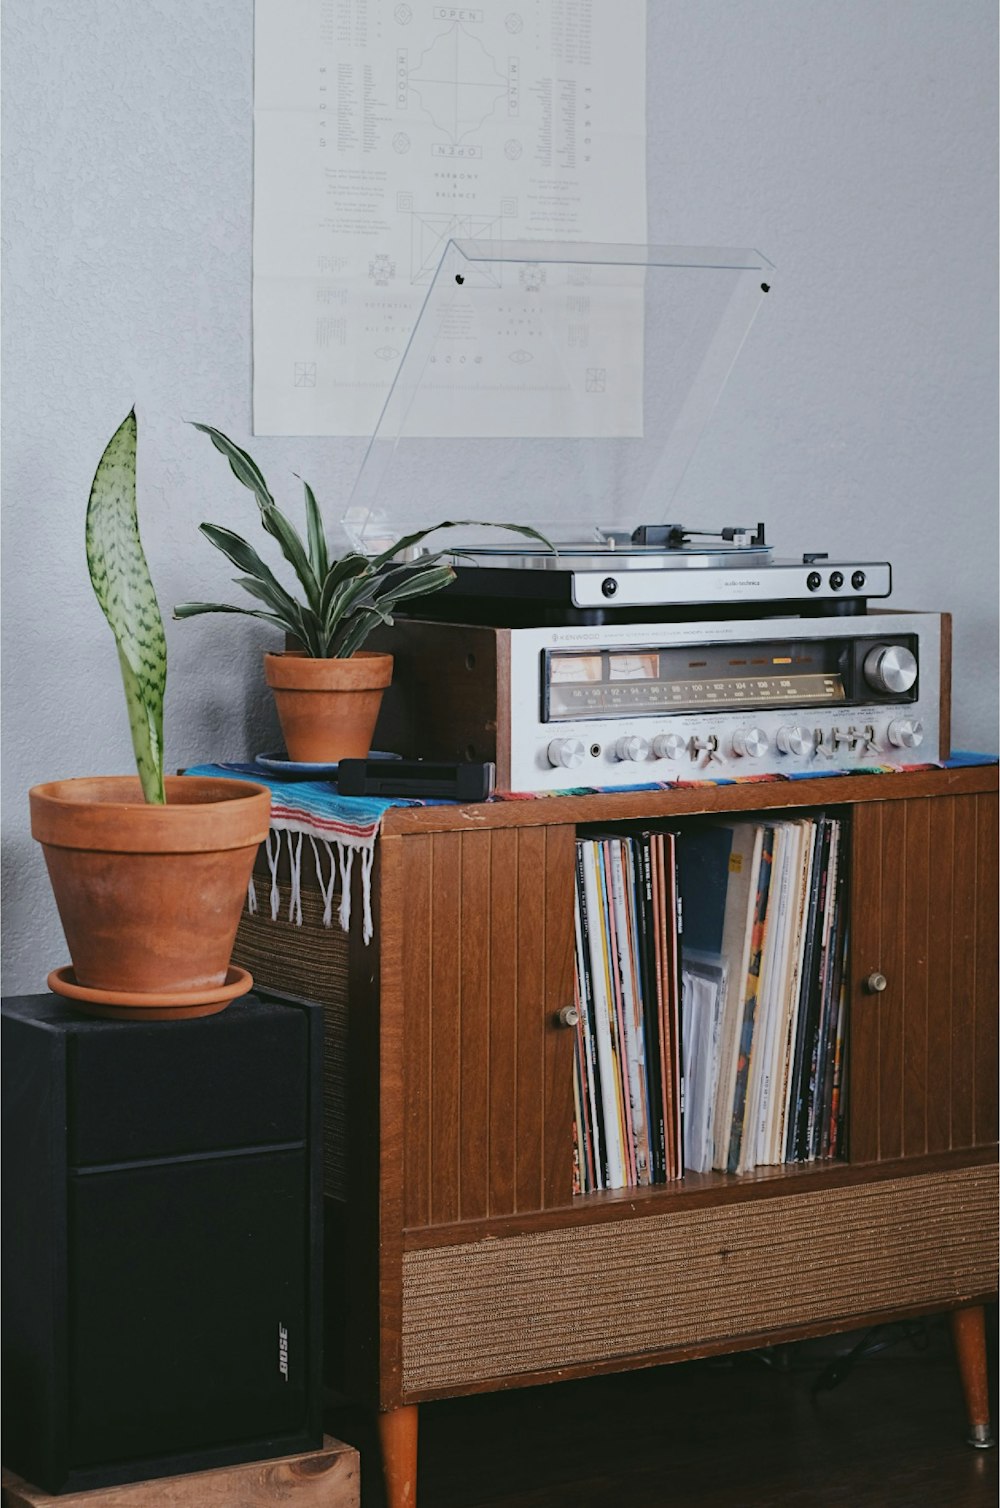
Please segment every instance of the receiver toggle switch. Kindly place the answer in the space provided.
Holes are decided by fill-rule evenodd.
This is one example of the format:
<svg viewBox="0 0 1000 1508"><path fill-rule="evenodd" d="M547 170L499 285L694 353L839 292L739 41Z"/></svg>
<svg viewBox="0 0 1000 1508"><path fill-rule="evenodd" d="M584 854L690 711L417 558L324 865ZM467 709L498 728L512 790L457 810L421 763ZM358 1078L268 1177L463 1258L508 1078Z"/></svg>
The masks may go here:
<svg viewBox="0 0 1000 1508"><path fill-rule="evenodd" d="M718 737L712 733L705 738L693 737L690 742L691 758L697 762L699 754L705 753L706 757L704 763L706 767L714 761L721 763L722 759L718 751Z"/></svg>

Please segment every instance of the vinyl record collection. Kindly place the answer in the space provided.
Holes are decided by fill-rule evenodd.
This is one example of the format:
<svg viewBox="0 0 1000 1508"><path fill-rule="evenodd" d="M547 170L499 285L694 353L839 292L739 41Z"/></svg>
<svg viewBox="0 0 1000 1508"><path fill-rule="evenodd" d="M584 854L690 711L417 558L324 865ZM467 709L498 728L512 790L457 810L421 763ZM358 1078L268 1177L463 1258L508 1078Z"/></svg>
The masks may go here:
<svg viewBox="0 0 1000 1508"><path fill-rule="evenodd" d="M819 814L795 820L702 823L677 831L580 833L576 855L576 970L578 1019L575 1066L576 1193L662 1183L682 1176L683 1171L745 1173L758 1166L835 1157L843 1152L846 1035L847 831L841 819Z"/></svg>

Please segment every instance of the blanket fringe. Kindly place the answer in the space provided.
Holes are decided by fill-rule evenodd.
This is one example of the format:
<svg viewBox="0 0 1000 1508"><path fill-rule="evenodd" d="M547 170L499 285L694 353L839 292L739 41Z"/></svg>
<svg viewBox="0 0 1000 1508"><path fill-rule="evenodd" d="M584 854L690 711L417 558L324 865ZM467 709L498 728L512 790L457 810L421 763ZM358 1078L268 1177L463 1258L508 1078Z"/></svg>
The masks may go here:
<svg viewBox="0 0 1000 1508"><path fill-rule="evenodd" d="M283 837L286 841L290 880L289 922L302 926L302 836L308 836L312 851L315 880L323 899L323 926L330 927L333 923L333 906L338 876L340 883L340 901L337 911L337 919L342 930L349 930L351 920L353 865L357 846L334 839L317 838L312 833L272 827L264 844L271 879L270 898L271 920L278 920L280 901L278 879ZM374 846L360 846L362 862L363 938L367 945L373 936L371 893ZM252 876L248 888L248 913L257 915L258 903Z"/></svg>

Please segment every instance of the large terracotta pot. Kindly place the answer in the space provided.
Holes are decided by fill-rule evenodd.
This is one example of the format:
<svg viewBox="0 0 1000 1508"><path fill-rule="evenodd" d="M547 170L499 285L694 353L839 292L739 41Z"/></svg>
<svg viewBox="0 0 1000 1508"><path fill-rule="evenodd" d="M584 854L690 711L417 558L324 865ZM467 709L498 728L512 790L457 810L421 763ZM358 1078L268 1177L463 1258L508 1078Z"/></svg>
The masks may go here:
<svg viewBox="0 0 1000 1508"><path fill-rule="evenodd" d="M166 777L167 805L147 805L136 777L100 777L60 781L34 787L29 793L32 835L41 843L72 961L72 971L58 970L49 983L87 1008L109 1003L115 1008L98 1014L147 1014L146 1005L176 1005L170 1014L205 1014L197 1002L211 1000L216 1010L251 983L243 972L227 996L232 949L257 849L267 833L271 798L267 788L244 781L197 777Z"/></svg>
<svg viewBox="0 0 1000 1508"><path fill-rule="evenodd" d="M265 675L274 695L290 761L309 763L335 763L344 758L365 758L369 753L384 690L391 682L393 658L390 654L360 651L348 659L313 659L298 651L289 651L283 654L265 654Z"/></svg>

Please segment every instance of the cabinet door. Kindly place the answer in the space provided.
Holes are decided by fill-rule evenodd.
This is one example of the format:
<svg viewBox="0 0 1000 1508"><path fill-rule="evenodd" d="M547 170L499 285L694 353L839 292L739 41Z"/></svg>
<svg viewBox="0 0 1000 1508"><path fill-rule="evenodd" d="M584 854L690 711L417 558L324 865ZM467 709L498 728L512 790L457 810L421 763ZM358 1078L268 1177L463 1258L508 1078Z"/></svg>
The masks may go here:
<svg viewBox="0 0 1000 1508"><path fill-rule="evenodd" d="M411 1230L535 1211L572 1202L573 1031L558 1024L558 1011L573 1000L573 938L574 828L568 825L406 836L402 841L404 1097L404 1225Z"/></svg>
<svg viewBox="0 0 1000 1508"><path fill-rule="evenodd" d="M858 805L853 818L852 985L850 1036L850 1161L873 1162L991 1144L997 1137L997 796L987 794L934 797ZM869 982L874 975L884 975L886 988L878 993Z"/></svg>

